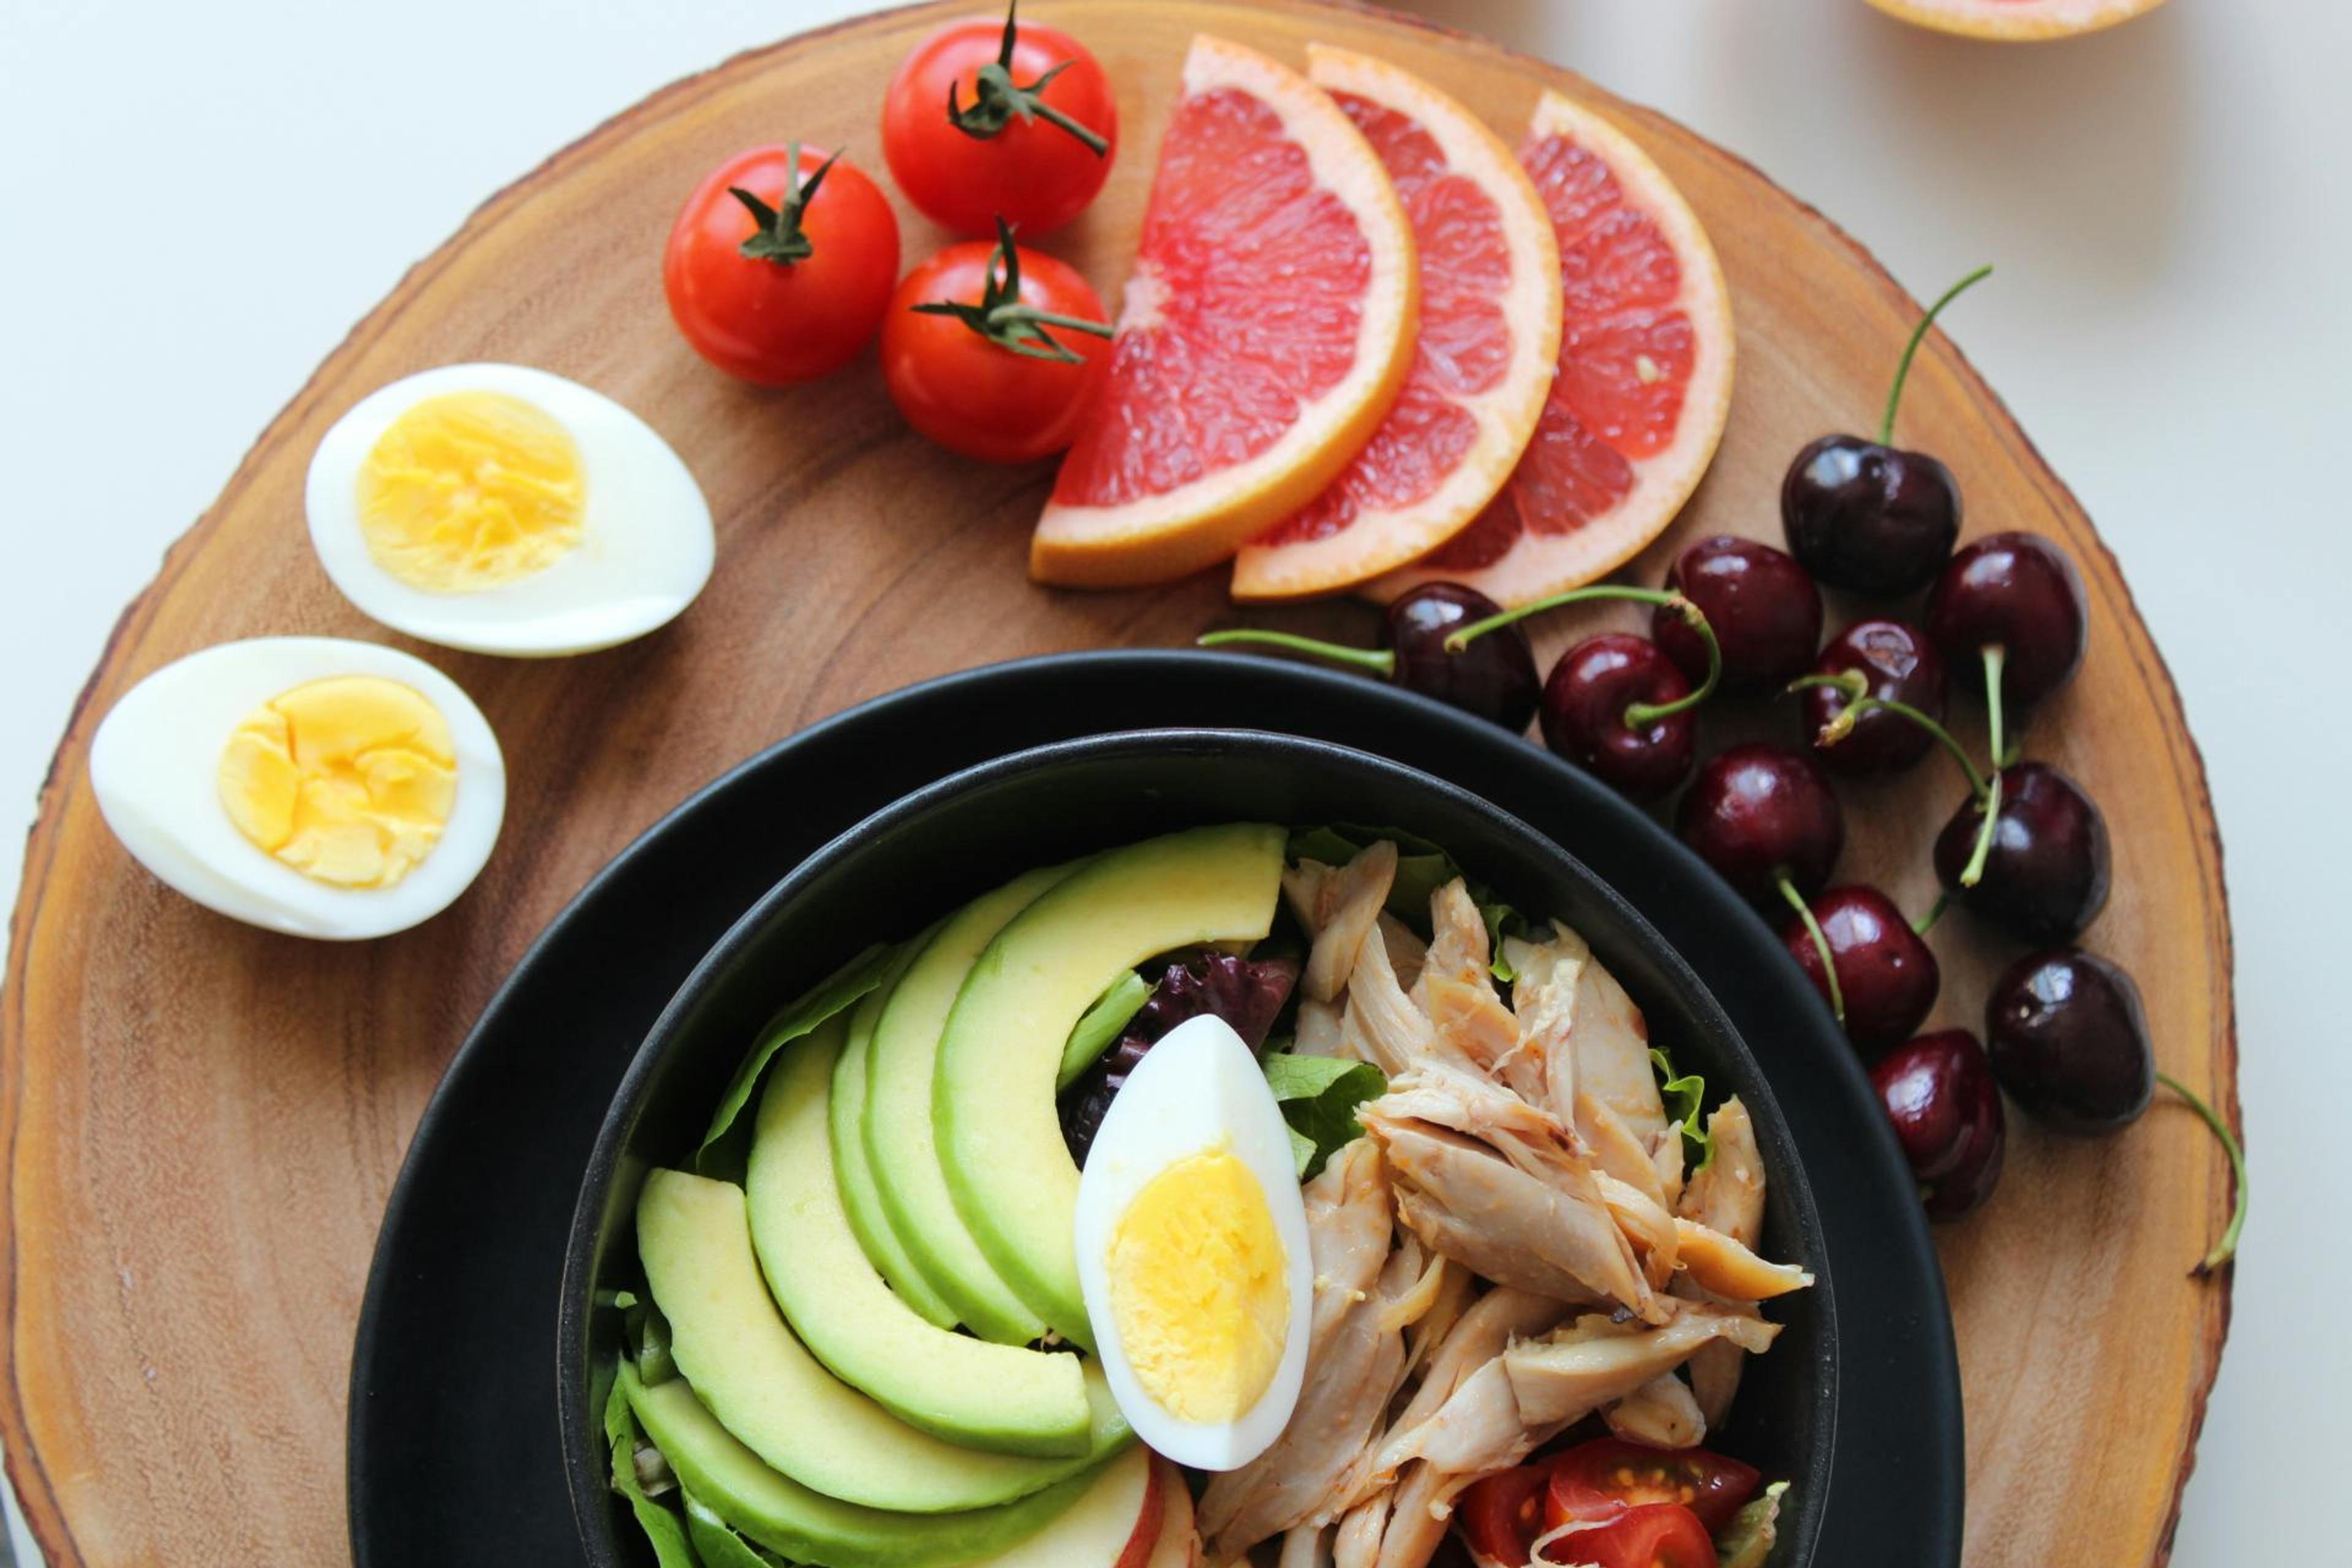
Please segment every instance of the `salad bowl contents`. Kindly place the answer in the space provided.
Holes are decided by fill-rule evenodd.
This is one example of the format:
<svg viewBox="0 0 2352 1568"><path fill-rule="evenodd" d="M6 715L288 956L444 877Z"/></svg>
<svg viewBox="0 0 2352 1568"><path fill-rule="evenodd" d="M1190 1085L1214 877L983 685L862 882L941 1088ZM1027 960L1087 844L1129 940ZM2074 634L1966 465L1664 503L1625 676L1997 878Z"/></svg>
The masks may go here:
<svg viewBox="0 0 2352 1568"><path fill-rule="evenodd" d="M1803 1562L1833 1347L1804 1248L1817 1228L1768 1094L1702 989L1609 893L1530 832L1423 776L1332 747L1237 732L1162 731L1027 752L932 786L829 847L745 917L680 994L630 1071L583 1192L565 1297L574 1500L594 1561L626 1562L640 1533L662 1565L780 1560L823 1568L980 1563L1149 1565L1272 1560L1416 1565L1461 1550L1484 1562L1650 1565L1648 1542L1685 1542L1740 1563ZM1039 859L955 906L842 930L851 913L888 907L873 882L1053 799L1062 821L1014 834ZM1445 831L1470 861L1412 832L1224 819L1220 803L1254 799L1297 810L1341 800ZM886 937L779 1007L773 985L818 947ZM1706 1479L1702 1488L1571 1460L1604 1439ZM1528 1499L1573 1471L1587 1482L1547 1520ZM1147 776L1179 818L1119 789ZM1658 1036L1617 974L1660 1002Z"/></svg>

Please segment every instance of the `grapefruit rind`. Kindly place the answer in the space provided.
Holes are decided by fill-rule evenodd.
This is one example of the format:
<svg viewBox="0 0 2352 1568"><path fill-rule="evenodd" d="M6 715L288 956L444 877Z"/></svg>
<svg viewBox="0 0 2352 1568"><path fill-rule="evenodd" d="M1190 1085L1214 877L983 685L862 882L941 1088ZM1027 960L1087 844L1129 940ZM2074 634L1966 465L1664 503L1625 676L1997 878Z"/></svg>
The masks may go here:
<svg viewBox="0 0 2352 1568"><path fill-rule="evenodd" d="M1235 562L1231 593L1241 601L1292 598L1342 590L1419 558L1468 525L1507 482L1543 410L1559 350L1562 315L1559 256L1541 198L1507 145L1464 106L1412 74L1383 60L1319 44L1308 45L1308 79L1324 90L1362 98L1410 119L1436 143L1450 171L1471 176L1499 210L1510 282L1496 300L1511 329L1510 360L1502 376L1486 392L1444 396L1475 421L1478 432L1465 458L1433 491L1406 505L1363 509L1339 532L1317 540L1244 546Z"/></svg>
<svg viewBox="0 0 2352 1568"><path fill-rule="evenodd" d="M2105 29L2156 8L2164 0L2016 0L2007 5L1992 0L1868 0L1880 12L1920 26L1951 35L2000 42L2031 42L2079 36Z"/></svg>
<svg viewBox="0 0 2352 1568"><path fill-rule="evenodd" d="M1305 154L1316 182L1352 215L1369 245L1370 260L1352 365L1338 384L1307 406L1284 434L1255 456L1167 490L1109 506L1048 501L1032 539L1030 574L1043 584L1081 587L1136 586L1172 580L1227 560L1243 542L1314 499L1346 465L1383 419L1412 364L1418 300L1417 267L1410 224L1376 153L1339 106L1298 72L1260 53L1208 35L1199 35L1188 53L1181 83L1185 97L1227 89L1247 93L1270 108ZM1122 323L1156 307L1149 279L1139 269L1125 291Z"/></svg>
<svg viewBox="0 0 2352 1568"><path fill-rule="evenodd" d="M1685 395L1673 442L1636 462L1633 486L1610 511L1565 534L1522 533L1503 556L1478 569L1433 570L1415 563L1388 574L1363 587L1362 595L1382 604L1423 583L1440 580L1465 584L1511 607L1597 580L1629 561L1665 531L1703 479L1716 453L1728 416L1736 361L1735 333L1728 290L1715 251L1696 215L1663 171L1626 135L1601 115L1554 91L1546 91L1533 113L1528 134L1531 142L1549 136L1571 137L1603 159L1630 201L1649 214L1665 235L1682 265L1681 307L1694 324L1702 351Z"/></svg>

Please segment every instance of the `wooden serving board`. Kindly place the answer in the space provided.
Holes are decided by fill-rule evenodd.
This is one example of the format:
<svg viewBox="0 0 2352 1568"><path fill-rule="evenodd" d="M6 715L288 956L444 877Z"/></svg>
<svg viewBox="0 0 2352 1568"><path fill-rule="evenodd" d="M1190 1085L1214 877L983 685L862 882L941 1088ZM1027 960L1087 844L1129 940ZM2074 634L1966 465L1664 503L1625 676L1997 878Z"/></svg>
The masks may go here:
<svg viewBox="0 0 2352 1568"><path fill-rule="evenodd" d="M374 1230L414 1124L450 1055L501 975L595 868L697 784L807 721L915 680L1009 656L1108 645L1174 645L1234 616L1215 575L1162 591L1079 596L1026 584L1023 545L1050 471L977 468L928 447L893 416L871 361L798 392L756 392L706 369L671 330L658 289L658 249L684 194L728 153L789 134L848 149L877 173L877 105L896 60L944 14L929 7L867 18L746 56L656 94L494 197L367 318L280 415L120 624L63 740L30 842L0 1010L0 1436L36 1535L55 1563L325 1563L346 1556L342 1463L347 1364ZM404 643L459 679L498 728L512 774L505 840L471 894L417 931L355 947L276 937L214 916L160 887L108 836L87 787L85 756L95 722L132 683L168 660L231 637L309 632L397 642L335 595L304 541L303 469L327 424L369 389L432 363L510 360L572 375L637 409L674 443L709 491L721 530L719 574L683 621L638 645L569 661L509 662ZM2231 1196L2226 1163L2191 1114L2168 1100L2119 1140L2067 1142L2012 1119L2008 1175L1988 1211L1941 1234L1967 1384L1972 1568L2161 1564L2229 1321L2229 1284L2188 1279ZM1654 584L1678 540L1722 530L1773 534L1780 473L1804 439L1869 422L1916 306L1852 240L1734 156L1561 70L1403 18L1297 0L1035 0L1032 9L1098 49L1120 92L1123 152L1103 200L1049 245L1117 297L1187 37L1207 28L1297 60L1310 37L1394 57L1483 110L1510 140L1547 84L1612 113L1677 181L1712 233L1736 298L1740 369L1723 455L1675 531L1632 569ZM2083 780L2107 810L2121 873L2090 942L2138 976L2163 1066L2235 1113L2231 937L2207 784L2172 686L2107 550L2000 404L1940 336L1914 373L1904 435L1946 458L1965 485L1972 530L2026 527L2060 539L2084 570L2093 626L2084 676L2038 718L2030 748ZM1851 792L1845 878L1880 881L1915 910L1934 893L1926 847L1959 791L1933 761L1895 784ZM1934 935L1947 974L1940 1021L1974 1025L2002 948L1951 918ZM1363 640L1370 611L1329 604L1248 618ZM939 237L903 206L909 264ZM1546 627L1548 654L1607 616ZM1786 710L1747 723L1794 734Z"/></svg>

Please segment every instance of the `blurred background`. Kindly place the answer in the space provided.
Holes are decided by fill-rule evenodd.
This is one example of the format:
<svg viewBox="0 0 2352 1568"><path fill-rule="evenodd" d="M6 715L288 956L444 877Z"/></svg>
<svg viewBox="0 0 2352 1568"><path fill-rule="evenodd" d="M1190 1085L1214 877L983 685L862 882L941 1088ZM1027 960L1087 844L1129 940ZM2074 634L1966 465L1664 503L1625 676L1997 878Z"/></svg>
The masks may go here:
<svg viewBox="0 0 2352 1568"><path fill-rule="evenodd" d="M2340 601L2352 557L2336 466L2351 406L2342 366L2352 340L2352 200L2344 171L2352 11L2332 0L2178 0L2113 31L2049 45L1996 46L1916 31L1852 0L1427 0L1408 9L1569 66L1719 141L1845 227L1923 297L1982 260L2000 273L1954 311L1948 328L2087 506L2117 556L2181 688L2221 812L2238 944L2242 1084L2257 1196L2239 1271L2235 1324L2176 1542L2182 1565L2341 1561L2343 1529L2332 1515L2352 1365L2326 1310L2352 1294L2352 1265L2333 1237L2294 1234L2340 1164L2322 1117L2352 1098L2336 988L2340 884L2352 864ZM652 89L742 49L869 6L835 0L702 0L685 7L597 0L409 0L395 12L297 0L6 0L0 15L0 897L13 903L21 832L76 695L117 616L270 418L352 323L492 191Z"/></svg>

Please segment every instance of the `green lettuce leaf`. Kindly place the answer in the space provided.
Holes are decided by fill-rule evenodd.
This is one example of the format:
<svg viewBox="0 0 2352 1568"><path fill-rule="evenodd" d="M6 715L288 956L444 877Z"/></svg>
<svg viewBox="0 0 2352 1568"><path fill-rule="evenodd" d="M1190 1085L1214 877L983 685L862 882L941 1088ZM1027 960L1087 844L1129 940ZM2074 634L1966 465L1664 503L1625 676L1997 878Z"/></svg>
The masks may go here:
<svg viewBox="0 0 2352 1568"><path fill-rule="evenodd" d="M784 1561L745 1539L713 1510L689 1492L681 1489L688 1532L703 1568L775 1568Z"/></svg>
<svg viewBox="0 0 2352 1568"><path fill-rule="evenodd" d="M1716 1541L1719 1568L1762 1568L1777 1538L1776 1522L1788 1481L1775 1482L1738 1511L1726 1526Z"/></svg>
<svg viewBox="0 0 2352 1568"><path fill-rule="evenodd" d="M635 1451L644 1439L616 1377L604 1412L604 1428L612 1451L612 1489L628 1500L633 1514L652 1547L659 1568L704 1568L688 1540L686 1522L677 1512L647 1495L636 1471Z"/></svg>
<svg viewBox="0 0 2352 1568"><path fill-rule="evenodd" d="M866 950L799 999L782 1009L761 1029L757 1042L731 1079L697 1153L698 1169L703 1166L713 1146L727 1135L754 1091L769 1062L782 1047L813 1032L831 1018L855 1005L880 984L893 955L892 949L877 944Z"/></svg>
<svg viewBox="0 0 2352 1568"><path fill-rule="evenodd" d="M1660 1092L1670 1122L1677 1124L1685 1142L1685 1164L1692 1174L1706 1168L1712 1161L1714 1151L1711 1136L1705 1125L1706 1089L1704 1078L1698 1075L1678 1075L1665 1051L1654 1047L1649 1051L1654 1070L1660 1080Z"/></svg>
<svg viewBox="0 0 2352 1568"><path fill-rule="evenodd" d="M1068 1038L1057 1074L1056 1092L1067 1088L1117 1040L1153 993L1154 985L1132 970L1122 973L1078 1020Z"/></svg>
<svg viewBox="0 0 2352 1568"><path fill-rule="evenodd" d="M1385 838L1398 844L1399 862L1385 909L1425 938L1431 933L1430 902L1437 889L1459 876L1480 911L1487 930L1493 959L1490 970L1498 982L1508 983L1516 977L1501 952L1503 936L1525 929L1521 916L1483 885L1467 878L1448 852L1435 843L1402 830L1350 824L1337 824L1293 830L1286 846L1289 859L1311 859L1332 865L1343 864L1373 843Z"/></svg>
<svg viewBox="0 0 2352 1568"><path fill-rule="evenodd" d="M1386 1077L1374 1065L1340 1058L1297 1055L1283 1051L1269 1051L1263 1063L1265 1076L1289 1128L1297 1173L1303 1182L1318 1173L1330 1155L1362 1133L1357 1108L1387 1091Z"/></svg>

